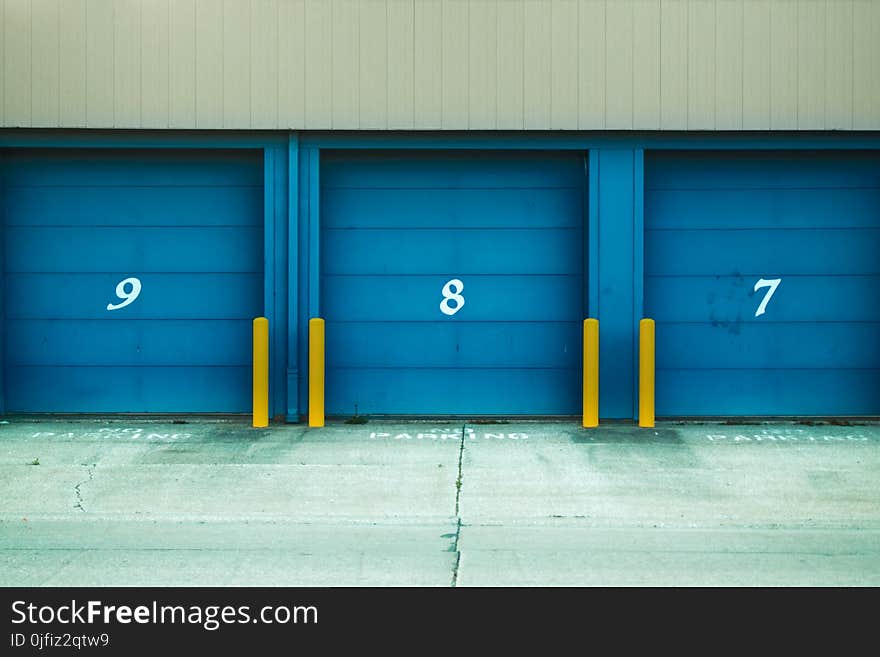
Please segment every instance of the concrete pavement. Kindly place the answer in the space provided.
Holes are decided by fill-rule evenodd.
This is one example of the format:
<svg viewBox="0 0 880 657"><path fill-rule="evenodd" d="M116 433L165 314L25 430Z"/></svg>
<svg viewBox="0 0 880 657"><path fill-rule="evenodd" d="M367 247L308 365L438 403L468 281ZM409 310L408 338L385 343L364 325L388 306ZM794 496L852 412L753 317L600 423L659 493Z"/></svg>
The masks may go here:
<svg viewBox="0 0 880 657"><path fill-rule="evenodd" d="M651 430L618 423L587 431L572 423L478 423L442 422L331 424L321 430L286 424L256 431L244 421L34 420L9 418L0 428L0 585L419 585L879 585L880 569L880 429L879 425L772 424L663 424Z"/></svg>

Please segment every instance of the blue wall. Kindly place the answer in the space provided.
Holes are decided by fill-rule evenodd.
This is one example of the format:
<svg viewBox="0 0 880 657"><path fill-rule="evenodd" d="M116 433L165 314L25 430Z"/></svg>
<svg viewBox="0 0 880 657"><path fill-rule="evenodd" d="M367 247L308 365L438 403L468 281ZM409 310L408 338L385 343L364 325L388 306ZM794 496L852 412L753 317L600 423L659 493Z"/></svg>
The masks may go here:
<svg viewBox="0 0 880 657"><path fill-rule="evenodd" d="M637 324L642 314L644 267L645 161L655 151L710 150L723 151L880 149L880 137L876 133L812 134L540 133L528 134L342 133L288 133L284 132L220 133L1 130L0 148L14 147L140 149L262 149L264 166L263 310L270 319L271 349L271 413L298 422L307 407L307 319L321 314L321 161L322 155L337 149L504 149L569 150L588 154L587 241L589 246L585 290L590 314L601 321L601 414L603 418L634 418L636 410ZM712 212L722 219L729 206L720 195ZM13 252L2 271L16 266ZM7 307L6 290L0 290L1 308ZM5 400L0 378L0 410Z"/></svg>

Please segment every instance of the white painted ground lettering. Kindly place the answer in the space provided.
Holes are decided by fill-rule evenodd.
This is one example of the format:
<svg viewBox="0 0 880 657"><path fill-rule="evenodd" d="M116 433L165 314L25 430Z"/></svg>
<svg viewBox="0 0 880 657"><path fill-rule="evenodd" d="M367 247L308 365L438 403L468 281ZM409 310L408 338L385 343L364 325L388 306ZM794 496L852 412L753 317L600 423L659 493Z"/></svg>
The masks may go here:
<svg viewBox="0 0 880 657"><path fill-rule="evenodd" d="M458 431L452 433L440 430L436 431L422 432L412 434L408 433L370 432L369 439L374 440L378 439L407 440L460 440L463 436L462 432ZM466 429L464 432L464 437L471 440L479 439L490 440L528 440L528 434L518 432L504 433L485 432L485 433L476 432L472 429Z"/></svg>
<svg viewBox="0 0 880 657"><path fill-rule="evenodd" d="M462 309L465 304L465 300L461 293L463 292L464 286L463 282L459 279L452 279L443 286L441 293L444 297L440 304L440 311L449 316L455 315L458 311ZM450 308L449 301L454 301L455 305Z"/></svg>
<svg viewBox="0 0 880 657"><path fill-rule="evenodd" d="M774 434L769 433L745 435L741 434L732 435L720 434L706 434L707 441L715 442L731 441L736 442L775 442L779 441L784 442L867 442L870 438L863 434L829 435L804 435L803 429L795 429L786 434L778 433ZM800 435L790 435L795 432Z"/></svg>
<svg viewBox="0 0 880 657"><path fill-rule="evenodd" d="M108 304L106 308L109 311L118 310L130 304L138 298L142 288L141 281L135 277L129 277L119 282L115 291L117 296L124 301L118 304ZM126 291L127 284L131 286L130 290Z"/></svg>

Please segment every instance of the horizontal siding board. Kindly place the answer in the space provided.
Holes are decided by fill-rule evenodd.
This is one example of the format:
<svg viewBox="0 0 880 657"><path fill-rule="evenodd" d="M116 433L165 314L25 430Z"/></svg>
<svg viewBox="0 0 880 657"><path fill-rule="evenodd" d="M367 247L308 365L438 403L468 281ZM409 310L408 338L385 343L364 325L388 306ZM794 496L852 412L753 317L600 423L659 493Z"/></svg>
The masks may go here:
<svg viewBox="0 0 880 657"><path fill-rule="evenodd" d="M60 23L64 28L59 30L60 90L59 125L67 127L84 127L86 123L86 93L87 49L86 4L86 0L67 0L60 3Z"/></svg>
<svg viewBox="0 0 880 657"><path fill-rule="evenodd" d="M797 107L797 128L804 130L822 130L825 126L825 69L827 61L826 46L826 0L801 0L798 4L798 65L797 84L798 88Z"/></svg>
<svg viewBox="0 0 880 657"><path fill-rule="evenodd" d="M855 0L853 20L853 128L857 130L880 130L880 4L873 0Z"/></svg>
<svg viewBox="0 0 880 657"><path fill-rule="evenodd" d="M196 0L195 28L196 60L195 80L196 98L196 108L195 123L197 128L220 128L223 124L223 66L224 62L223 45L223 3L209 0Z"/></svg>
<svg viewBox="0 0 880 657"><path fill-rule="evenodd" d="M87 32L86 46L87 52L86 91L86 126L92 128L108 128L114 126L116 67L114 41L115 31L114 27L115 3L111 0L87 0L86 28Z"/></svg>
<svg viewBox="0 0 880 657"><path fill-rule="evenodd" d="M719 0L716 4L716 36L715 105L715 128L721 130L740 130L743 124L743 60L744 54L743 19L743 0Z"/></svg>
<svg viewBox="0 0 880 657"><path fill-rule="evenodd" d="M581 129L605 129L606 45L606 3L602 0L579 0L579 26L578 35L579 51L578 74L579 113L577 127Z"/></svg>
<svg viewBox="0 0 880 657"><path fill-rule="evenodd" d="M770 11L770 72L770 93L771 103L770 128L774 130L797 130L798 118L798 3L787 0L772 0Z"/></svg>
<svg viewBox="0 0 880 657"><path fill-rule="evenodd" d="M680 130L688 128L688 106L689 76L688 63L689 59L688 8L686 0L661 0L661 130Z"/></svg>
<svg viewBox="0 0 880 657"><path fill-rule="evenodd" d="M715 29L716 25L715 0L689 0L688 11L688 92L687 128L691 130L709 130L715 128L716 58Z"/></svg>
<svg viewBox="0 0 880 657"><path fill-rule="evenodd" d="M251 20L251 4L235 0L224 0L222 23L223 27L222 60L222 127L227 128L243 127L248 128L252 127L251 116L251 66L250 62L251 50L250 42Z"/></svg>
<svg viewBox="0 0 880 657"><path fill-rule="evenodd" d="M414 4L414 127L418 129L440 129L442 121L443 76L441 64L442 58L437 55L442 52L443 36L442 7L441 0L421 0Z"/></svg>
<svg viewBox="0 0 880 657"><path fill-rule="evenodd" d="M605 128L610 129L632 129L634 97L633 81L634 71L633 51L634 45L633 3L612 3L606 4L606 60L605 93Z"/></svg>
<svg viewBox="0 0 880 657"><path fill-rule="evenodd" d="M250 39L251 121L254 128L268 129L278 127L279 95L278 53L279 49L279 9L278 0L264 0L252 3ZM288 35L283 36L287 39L292 37Z"/></svg>
<svg viewBox="0 0 880 657"><path fill-rule="evenodd" d="M470 129L488 130L496 128L497 78L497 54L498 50L497 35L497 4L495 0L484 0L470 3L469 8L468 45L469 59L468 82L468 125Z"/></svg>
<svg viewBox="0 0 880 657"><path fill-rule="evenodd" d="M826 3L826 66L824 103L825 107L825 129L853 129L853 2L849 0L839 0Z"/></svg>
<svg viewBox="0 0 880 657"><path fill-rule="evenodd" d="M525 28L523 49L524 59L523 93L524 97L524 129L545 130L550 128L551 70L551 24L548 0L525 0L524 11Z"/></svg>
<svg viewBox="0 0 880 657"><path fill-rule="evenodd" d="M170 124L170 105L169 94L170 72L170 11L169 0L142 3L141 30L141 117L140 126L147 128L167 128Z"/></svg>
<svg viewBox="0 0 880 657"><path fill-rule="evenodd" d="M6 0L3 41L4 54L4 76L5 92L4 97L6 125L13 127L30 127L32 119L31 109L32 89L32 9L30 0Z"/></svg>
<svg viewBox="0 0 880 657"><path fill-rule="evenodd" d="M60 58L59 54L60 42L59 28L60 24L60 8L57 0L32 0L33 37L32 42L32 77L31 100L32 113L31 124L35 127L57 127L60 122Z"/></svg>
<svg viewBox="0 0 880 657"><path fill-rule="evenodd" d="M362 129L387 129L388 104L388 59L387 52L388 46L387 5L386 0L373 0L373 2L365 3L360 7L360 21L359 52L358 56L359 68L356 78L360 83L359 104L359 124Z"/></svg>
<svg viewBox="0 0 880 657"><path fill-rule="evenodd" d="M414 0L388 0L388 84L386 104L388 109L387 120L389 129L412 129L414 125L414 91L415 87L414 74Z"/></svg>
<svg viewBox="0 0 880 657"><path fill-rule="evenodd" d="M553 0L259 0L169 0L118 2L101 0L5 0L2 13L3 46L0 53L0 126L123 128L454 129L868 130L880 128L880 7L871 0Z"/></svg>
<svg viewBox="0 0 880 657"><path fill-rule="evenodd" d="M743 113L742 128L748 130L769 130L771 110L771 46L770 3L765 0L744 0L743 15L743 51L742 109Z"/></svg>
<svg viewBox="0 0 880 657"><path fill-rule="evenodd" d="M647 129L656 130L660 129L661 33L661 23L660 0L638 0L634 9L634 57L633 84L634 94L633 127L637 129Z"/></svg>
<svg viewBox="0 0 880 657"><path fill-rule="evenodd" d="M332 114L333 110L332 87L333 74L332 65L333 39L332 4L323 0L306 0L304 15L305 37L305 115L303 127L309 129L320 129L332 127Z"/></svg>
<svg viewBox="0 0 880 657"><path fill-rule="evenodd" d="M6 53L5 19L6 9L5 1L0 2L0 35L3 35L4 42L0 47L0 125L7 125L5 121L5 98L6 76L5 65ZM2 385L2 380L0 380L0 385Z"/></svg>
<svg viewBox="0 0 880 657"><path fill-rule="evenodd" d="M577 125L578 117L578 12L577 0L553 0L550 6L551 16L551 88L550 92L551 108L550 125L551 129L569 129Z"/></svg>
<svg viewBox="0 0 880 657"><path fill-rule="evenodd" d="M278 4L278 18L278 127L291 129L305 127L306 72L305 0L286 0Z"/></svg>
<svg viewBox="0 0 880 657"><path fill-rule="evenodd" d="M495 73L497 90L496 109L496 124L498 129L509 130L521 130L524 125L524 94L523 79L525 62L524 61L524 0L506 0L497 4L497 53Z"/></svg>
<svg viewBox="0 0 880 657"><path fill-rule="evenodd" d="M141 53L141 2L116 2L113 7L114 71L114 127L133 128L141 125Z"/></svg>
<svg viewBox="0 0 880 657"><path fill-rule="evenodd" d="M445 129L468 129L468 70L469 66L468 35L469 8L467 0L442 0L442 38L440 67L442 80L442 104L441 127Z"/></svg>
<svg viewBox="0 0 880 657"><path fill-rule="evenodd" d="M168 79L169 127L174 128L196 127L197 123L196 109L198 84L196 60L196 0L169 0L169 64Z"/></svg>
<svg viewBox="0 0 880 657"><path fill-rule="evenodd" d="M332 5L333 41L332 70L332 127L338 129L357 129L359 125L360 92L359 77L360 55L359 49L360 33L360 3L355 0L333 0Z"/></svg>

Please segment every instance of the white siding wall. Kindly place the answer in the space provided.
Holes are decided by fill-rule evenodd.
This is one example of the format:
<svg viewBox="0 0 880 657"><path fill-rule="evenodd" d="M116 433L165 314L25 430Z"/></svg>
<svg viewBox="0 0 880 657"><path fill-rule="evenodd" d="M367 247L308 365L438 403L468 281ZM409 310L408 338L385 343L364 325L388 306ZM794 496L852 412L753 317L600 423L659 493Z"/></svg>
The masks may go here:
<svg viewBox="0 0 880 657"><path fill-rule="evenodd" d="M595 129L734 130L880 130L880 0L0 0L0 125L10 127L384 129L515 130Z"/></svg>

